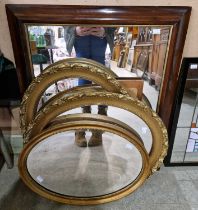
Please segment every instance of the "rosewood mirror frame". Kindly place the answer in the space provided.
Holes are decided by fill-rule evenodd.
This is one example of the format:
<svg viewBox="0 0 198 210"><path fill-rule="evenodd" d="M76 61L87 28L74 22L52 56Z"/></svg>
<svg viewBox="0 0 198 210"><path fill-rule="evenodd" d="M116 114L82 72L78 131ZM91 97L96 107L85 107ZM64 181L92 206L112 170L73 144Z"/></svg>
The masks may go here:
<svg viewBox="0 0 198 210"><path fill-rule="evenodd" d="M62 5L39 5L17 4L7 4L6 7L7 16L9 25L15 60L18 78L20 85L21 97L32 80L31 63L29 56L26 27L26 24L53 24L57 25L64 24L84 24L107 25L117 26L120 25L172 25L172 31L169 46L169 50L166 63L163 82L160 93L158 109L157 112L167 127L169 135L171 129L173 118L172 118L174 109L173 108L175 101L176 90L178 83L179 72L183 49L187 31L191 11L191 7L167 6L97 6Z"/></svg>

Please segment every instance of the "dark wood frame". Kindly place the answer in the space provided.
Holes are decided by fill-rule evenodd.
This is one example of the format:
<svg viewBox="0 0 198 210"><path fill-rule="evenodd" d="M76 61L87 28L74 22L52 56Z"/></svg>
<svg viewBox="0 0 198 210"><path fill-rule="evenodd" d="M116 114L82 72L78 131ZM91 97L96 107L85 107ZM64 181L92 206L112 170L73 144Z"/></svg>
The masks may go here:
<svg viewBox="0 0 198 210"><path fill-rule="evenodd" d="M157 111L167 127L169 134L172 126L173 107L176 90L178 84L177 80L179 73L180 64L185 40L190 16L191 11L191 7L181 7L177 6L173 7L167 6L163 7L159 6L98 6L48 5L39 5L7 4L6 9L10 31L18 77L20 84L21 96L23 94L33 78L30 69L29 71L31 65L28 53L28 49L26 37L25 25L26 23L33 24L72 24L76 25L83 24L114 25L172 25L172 31L169 52L167 57L167 61L162 88L160 94L160 98Z"/></svg>
<svg viewBox="0 0 198 210"><path fill-rule="evenodd" d="M173 117L173 121L172 128L170 132L170 138L168 151L167 155L164 160L165 167L166 166L198 166L198 162L175 162L171 162L171 158L174 144L175 137L177 126L179 116L182 102L187 77L190 64L197 63L198 63L198 59L197 57L195 58L183 58L181 66L180 75L179 74L178 84L179 84L176 91L175 103L173 107L173 113L174 113Z"/></svg>

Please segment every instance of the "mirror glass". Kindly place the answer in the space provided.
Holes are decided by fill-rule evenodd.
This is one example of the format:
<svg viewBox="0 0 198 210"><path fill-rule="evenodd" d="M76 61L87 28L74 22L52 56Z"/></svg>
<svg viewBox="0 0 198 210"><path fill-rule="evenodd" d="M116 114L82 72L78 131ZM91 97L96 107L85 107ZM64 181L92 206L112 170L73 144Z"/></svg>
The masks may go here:
<svg viewBox="0 0 198 210"><path fill-rule="evenodd" d="M79 197L88 197L104 195L114 192L121 189L134 181L140 173L142 168L142 158L137 148L123 138L111 133L105 132L103 135L103 146L91 147L79 147L74 142L74 132L70 131L52 135L39 143L32 149L27 159L27 167L30 174L37 183L51 191L65 195ZM90 137L92 133L88 132L86 134L86 138Z"/></svg>
<svg viewBox="0 0 198 210"><path fill-rule="evenodd" d="M144 144L144 146L149 155L150 151L151 152L153 141L152 135L150 129L146 123L140 118L134 114L126 110L116 107L112 106L108 106L107 111L107 116L118 120L124 123L133 129L140 137ZM64 115L66 115L78 113L82 113L82 108L75 108L63 113L61 116ZM92 105L91 108L91 113L93 114L97 114L98 112L98 106L94 105Z"/></svg>
<svg viewBox="0 0 198 210"><path fill-rule="evenodd" d="M137 78L144 81L143 90L143 94L148 100L154 110L156 110L158 105L158 100L160 93L168 51L171 30L171 26L153 26L149 25L141 26L107 26L103 27L96 25L69 26L65 25L33 25L27 24L27 30L30 56L32 63L32 74L36 77L49 65L55 62L66 58L75 57L84 57L95 60L110 68L117 74L119 78ZM46 91L45 96L49 96L56 92L58 92L78 85L78 79L71 78L60 81L53 85ZM79 54L79 43L84 43L83 49L92 50L91 55ZM101 58L92 57L93 52L98 52L104 50L104 56L101 62ZM87 35L81 34L83 29ZM101 43L105 45L102 50ZM104 31L104 33L101 32L101 27ZM94 47L90 48L93 44L90 43L94 43ZM81 28L80 32L76 29Z"/></svg>

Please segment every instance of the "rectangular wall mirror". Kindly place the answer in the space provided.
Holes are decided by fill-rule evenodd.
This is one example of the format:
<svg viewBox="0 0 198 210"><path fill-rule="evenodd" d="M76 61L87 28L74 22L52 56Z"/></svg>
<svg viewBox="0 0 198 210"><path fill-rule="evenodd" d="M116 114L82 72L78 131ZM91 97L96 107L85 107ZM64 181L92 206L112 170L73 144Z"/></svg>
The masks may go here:
<svg viewBox="0 0 198 210"><path fill-rule="evenodd" d="M70 56L66 50L64 36L64 27L69 26L100 27L114 27L116 32L115 36L113 53L109 54L108 48L106 52L106 65L115 69L121 78L126 76L130 78L135 77L142 77L144 80L144 87L146 92L151 86L153 92L156 93L155 101L152 106L163 120L169 131L171 130L172 122L174 100L178 83L177 79L179 74L179 69L186 35L191 11L191 7L160 7L148 6L144 7L130 6L113 7L111 6L77 6L55 5L19 5L7 4L6 8L17 70L18 77L20 84L21 96L34 77L40 73L47 65L65 57ZM37 62L39 59L37 54L44 55L45 62L41 63ZM148 98L154 95L150 92L146 93ZM122 50L124 51L123 56L119 56ZM73 51L71 56L75 56L75 51ZM51 34L51 39L46 39Z"/></svg>

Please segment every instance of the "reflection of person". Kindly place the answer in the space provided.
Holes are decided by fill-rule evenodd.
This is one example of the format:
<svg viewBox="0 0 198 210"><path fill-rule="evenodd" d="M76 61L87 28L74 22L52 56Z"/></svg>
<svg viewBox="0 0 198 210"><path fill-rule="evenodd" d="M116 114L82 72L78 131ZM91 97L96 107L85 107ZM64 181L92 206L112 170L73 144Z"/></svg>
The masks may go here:
<svg viewBox="0 0 198 210"><path fill-rule="evenodd" d="M87 27L79 26L75 27L71 26L67 26L69 27L65 27L65 33L66 47L70 56L71 54L73 46L76 53L76 57L83 58L92 59L105 65L105 53L108 43L110 48L111 52L113 51L114 39L114 32L116 28L105 27ZM90 139L88 143L88 146L94 146L102 144L102 132L97 131L93 131ZM75 139L76 143L80 146L87 146L86 138L85 137L85 132L81 131L75 133ZM100 105L98 108L98 114L107 115L107 106ZM78 84L79 85L91 84L93 82L83 79L79 79ZM91 106L85 106L82 108L84 113L91 113Z"/></svg>

